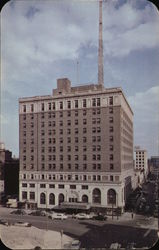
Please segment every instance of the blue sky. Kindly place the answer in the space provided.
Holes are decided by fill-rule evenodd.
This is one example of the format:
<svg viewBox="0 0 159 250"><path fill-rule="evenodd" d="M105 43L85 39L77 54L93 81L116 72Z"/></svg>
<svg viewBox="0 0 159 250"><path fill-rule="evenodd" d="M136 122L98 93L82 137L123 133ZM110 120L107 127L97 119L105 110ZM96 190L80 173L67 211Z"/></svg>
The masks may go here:
<svg viewBox="0 0 159 250"><path fill-rule="evenodd" d="M2 71L1 83L1 139L5 144L7 149L11 150L17 157L19 155L18 98L26 96L45 95L51 94L53 88L56 88L56 79L66 77L70 79L73 85L77 85L77 59L79 62L79 83L86 84L92 82L97 84L98 34L98 0L14 0L9 2L3 7L1 15L1 36L2 40L1 51ZM134 145L139 145L143 148L148 150L149 156L159 154L159 80L159 16L156 7L151 3L146 0L108 0L103 2L103 34L104 56L104 81L105 87L121 86L134 112Z"/></svg>

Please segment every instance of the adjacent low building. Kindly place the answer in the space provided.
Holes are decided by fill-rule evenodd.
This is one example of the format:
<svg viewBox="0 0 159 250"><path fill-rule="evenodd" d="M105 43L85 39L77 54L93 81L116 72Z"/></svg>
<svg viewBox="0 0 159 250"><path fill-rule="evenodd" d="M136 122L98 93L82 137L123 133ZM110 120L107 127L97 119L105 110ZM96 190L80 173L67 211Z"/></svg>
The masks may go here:
<svg viewBox="0 0 159 250"><path fill-rule="evenodd" d="M72 87L70 82L67 78L57 79L57 89L54 89L51 95L43 96L28 97L19 99L19 124L20 166L19 199L30 208L52 208L64 202L88 204L91 208L109 210L119 207L123 211L126 199L132 188L133 164L133 113L121 88L104 88L104 86L99 84L94 84Z"/></svg>

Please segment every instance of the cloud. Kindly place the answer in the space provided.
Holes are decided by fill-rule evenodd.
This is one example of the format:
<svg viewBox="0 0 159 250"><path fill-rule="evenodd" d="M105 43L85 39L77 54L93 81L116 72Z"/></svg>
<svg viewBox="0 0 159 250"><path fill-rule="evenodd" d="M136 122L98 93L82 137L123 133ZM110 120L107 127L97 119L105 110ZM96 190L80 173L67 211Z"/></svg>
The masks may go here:
<svg viewBox="0 0 159 250"><path fill-rule="evenodd" d="M134 139L135 145L139 145L143 147L148 150L150 156L151 155L155 153L158 154L159 150L159 86L156 86L149 89L144 92L141 92L137 93L133 96L128 97L128 101L134 113Z"/></svg>

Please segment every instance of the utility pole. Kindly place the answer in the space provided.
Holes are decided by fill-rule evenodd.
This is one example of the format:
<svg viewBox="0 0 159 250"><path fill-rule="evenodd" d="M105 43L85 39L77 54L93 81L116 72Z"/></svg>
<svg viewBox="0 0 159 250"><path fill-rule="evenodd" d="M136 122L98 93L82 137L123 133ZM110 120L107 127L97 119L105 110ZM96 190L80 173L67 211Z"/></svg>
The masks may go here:
<svg viewBox="0 0 159 250"><path fill-rule="evenodd" d="M104 80L103 65L103 29L102 25L103 27L102 22L102 0L99 0L99 40L98 55L98 84L100 85L104 85Z"/></svg>

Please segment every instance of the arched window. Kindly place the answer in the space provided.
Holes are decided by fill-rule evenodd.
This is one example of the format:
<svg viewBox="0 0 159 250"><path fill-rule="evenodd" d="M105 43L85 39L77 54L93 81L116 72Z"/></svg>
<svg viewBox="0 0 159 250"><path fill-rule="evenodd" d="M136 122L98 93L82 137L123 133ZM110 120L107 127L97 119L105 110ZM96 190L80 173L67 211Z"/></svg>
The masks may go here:
<svg viewBox="0 0 159 250"><path fill-rule="evenodd" d="M87 195L83 195L82 198L82 202L87 203L88 203L88 196Z"/></svg>
<svg viewBox="0 0 159 250"><path fill-rule="evenodd" d="M40 204L46 204L46 197L45 193L41 193L40 196Z"/></svg>
<svg viewBox="0 0 159 250"><path fill-rule="evenodd" d="M63 194L59 194L59 203L60 205L63 201L64 203L64 195Z"/></svg>
<svg viewBox="0 0 159 250"><path fill-rule="evenodd" d="M116 191L113 189L109 189L107 194L107 198L108 204L114 204L115 206L116 202Z"/></svg>
<svg viewBox="0 0 159 250"><path fill-rule="evenodd" d="M92 196L93 200L93 203L97 203L100 204L101 202L101 193L100 189L96 188L93 190L93 198Z"/></svg>
<svg viewBox="0 0 159 250"><path fill-rule="evenodd" d="M52 192L49 196L49 204L51 205L55 205L55 196Z"/></svg>

